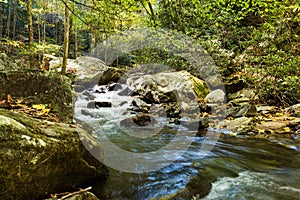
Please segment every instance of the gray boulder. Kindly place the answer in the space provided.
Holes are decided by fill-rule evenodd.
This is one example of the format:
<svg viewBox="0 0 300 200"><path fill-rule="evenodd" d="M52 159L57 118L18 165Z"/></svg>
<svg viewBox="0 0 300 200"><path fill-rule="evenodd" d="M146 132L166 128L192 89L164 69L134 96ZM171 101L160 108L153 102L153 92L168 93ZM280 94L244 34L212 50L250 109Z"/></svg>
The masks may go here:
<svg viewBox="0 0 300 200"><path fill-rule="evenodd" d="M226 97L226 95L224 91L220 89L216 89L218 90L214 90L209 93L205 98L206 99L208 103L217 103L224 102Z"/></svg>
<svg viewBox="0 0 300 200"><path fill-rule="evenodd" d="M139 75L133 75L127 79L127 84L131 88L137 93L143 97L142 99L148 103L162 103L182 101L188 103L197 100L203 100L206 95L208 94L208 90L205 82L193 76L189 73L185 71L178 72L165 72L153 74Z"/></svg>

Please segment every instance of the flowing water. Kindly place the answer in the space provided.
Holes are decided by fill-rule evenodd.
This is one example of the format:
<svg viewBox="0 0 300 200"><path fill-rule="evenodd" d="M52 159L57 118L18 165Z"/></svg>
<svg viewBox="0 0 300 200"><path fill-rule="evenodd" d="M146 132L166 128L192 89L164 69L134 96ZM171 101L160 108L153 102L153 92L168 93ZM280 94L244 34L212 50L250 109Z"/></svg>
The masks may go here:
<svg viewBox="0 0 300 200"><path fill-rule="evenodd" d="M264 200L273 199L300 199L300 154L299 150L300 142L295 142L288 148L277 143L264 140L223 136L218 139L213 148L205 157L201 156L201 147L205 141L207 129L195 135L194 133L187 134L178 139L192 142L185 153L169 165L155 171L144 173L131 173L110 169L110 174L107 180L93 186L93 192L101 199L126 199L130 200L151 199L258 199ZM145 152L154 151L169 143L178 131L189 131L178 125L167 125L166 118L157 119L158 123L157 127L128 129L118 125L121 120L129 117L130 113L126 109L130 104L131 98L116 95L111 92L103 93L92 93L98 89L94 88L89 91L96 96L96 101L114 101L111 108L86 109L88 101L85 95L80 96L76 102L75 117L88 123L94 130L94 136L99 139L105 134L117 146L130 152ZM172 152L166 152L162 157L153 158L152 163L160 163L164 161L172 160L174 156ZM161 127L157 138L147 139L147 135L157 131ZM122 158L120 158L119 165L123 164ZM138 140L134 135L139 134Z"/></svg>

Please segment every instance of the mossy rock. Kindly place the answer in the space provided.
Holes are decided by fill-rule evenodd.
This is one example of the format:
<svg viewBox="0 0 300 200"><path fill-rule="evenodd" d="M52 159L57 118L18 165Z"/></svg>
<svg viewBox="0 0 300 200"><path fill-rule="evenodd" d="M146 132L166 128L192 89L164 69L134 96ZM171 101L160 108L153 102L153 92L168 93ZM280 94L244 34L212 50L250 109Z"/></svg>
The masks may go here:
<svg viewBox="0 0 300 200"><path fill-rule="evenodd" d="M6 99L6 97L9 93L13 98L26 97L30 97L33 103L38 104L50 104L54 111L62 122L70 123L73 119L72 98L72 92L71 81L66 77L56 73L51 73L39 71L27 70L21 70L17 71L0 71L0 99Z"/></svg>
<svg viewBox="0 0 300 200"><path fill-rule="evenodd" d="M101 162L93 158L85 147L82 142L83 139L88 140L90 145L95 145L99 152L102 151L97 142L86 132L79 128L71 128L68 124L56 123L30 118L11 111L0 109L0 183L1 181L0 193L1 199L12 199L16 200L31 199L39 199L50 196L50 194L71 190L84 184L88 184L95 180L99 181L107 176L107 170Z"/></svg>

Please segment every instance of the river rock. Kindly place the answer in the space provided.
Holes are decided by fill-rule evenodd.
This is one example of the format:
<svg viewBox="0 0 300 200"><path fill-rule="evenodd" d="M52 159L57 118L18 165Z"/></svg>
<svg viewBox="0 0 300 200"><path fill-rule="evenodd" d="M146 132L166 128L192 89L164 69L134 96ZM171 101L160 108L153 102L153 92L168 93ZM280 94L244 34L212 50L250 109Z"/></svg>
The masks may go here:
<svg viewBox="0 0 300 200"><path fill-rule="evenodd" d="M228 117L230 116L236 118L246 116L244 117L249 117L254 116L258 113L257 112L255 105L251 104L244 104L240 106L237 106L227 109L225 114L227 118Z"/></svg>
<svg viewBox="0 0 300 200"><path fill-rule="evenodd" d="M252 129L252 118L245 117L241 117L233 120L226 120L219 123L218 127L223 128L224 128L230 131L237 132L239 134L245 134L251 131Z"/></svg>
<svg viewBox="0 0 300 200"><path fill-rule="evenodd" d="M254 90L245 88L235 93L228 95L228 99L231 100L236 99L243 98L251 100L256 100L258 99L257 95L256 95Z"/></svg>
<svg viewBox="0 0 300 200"><path fill-rule="evenodd" d="M111 83L122 82L121 78L126 72L125 70L111 67L108 67L108 69L106 69L100 77L98 84L101 85L106 85Z"/></svg>
<svg viewBox="0 0 300 200"><path fill-rule="evenodd" d="M122 85L118 83L113 83L111 85L110 83L107 87L109 92L110 91L116 91L122 89Z"/></svg>
<svg viewBox="0 0 300 200"><path fill-rule="evenodd" d="M179 72L165 72L154 74L138 75L129 77L127 80L127 85L134 89L134 91L144 97L141 99L148 103L163 103L181 101L188 103L196 99L201 99L203 100L208 93L208 90L205 82L193 76L184 70Z"/></svg>
<svg viewBox="0 0 300 200"><path fill-rule="evenodd" d="M30 118L14 112L0 109L0 172L0 183L1 181L0 193L1 199L12 199L16 200L31 199L41 199L52 194L59 193L64 191L73 190L74 187L80 187L84 184L89 184L93 181L106 178L107 170L101 162L95 159L91 155L81 141L89 144L89 148L94 148L94 152L98 152L102 156L102 150L98 143L86 132L79 128L70 127L68 124L49 122Z"/></svg>
<svg viewBox="0 0 300 200"><path fill-rule="evenodd" d="M215 90L214 90L209 93L205 98L206 99L208 103L213 103L224 102L226 97L226 95L223 90L219 89Z"/></svg>
<svg viewBox="0 0 300 200"><path fill-rule="evenodd" d="M260 125L261 126L266 129L278 130L283 128L287 126L287 123L283 122L268 121L270 122L265 122Z"/></svg>
<svg viewBox="0 0 300 200"><path fill-rule="evenodd" d="M209 118L207 117L204 117L200 118L196 119L198 120L188 121L184 121L180 123L182 126L186 127L190 130L195 131L205 128L209 127Z"/></svg>
<svg viewBox="0 0 300 200"><path fill-rule="evenodd" d="M142 113L135 116L133 116L129 118L123 119L125 120L120 121L120 125L126 127L136 126L136 125L140 126L153 125L155 122L155 120L151 115Z"/></svg>
<svg viewBox="0 0 300 200"><path fill-rule="evenodd" d="M108 68L103 61L97 58L93 57L86 56L82 56L75 59L68 59L67 62L67 71L76 71L75 86L76 87L80 86L84 86L82 90L92 87L98 83L100 79L100 78L103 74ZM63 63L63 58L61 57L54 57L56 56L46 54L45 57L49 58L50 71L57 73L57 71L61 71L62 61Z"/></svg>
<svg viewBox="0 0 300 200"><path fill-rule="evenodd" d="M102 102L92 101L87 104L87 108L92 108L90 109L105 107L112 107L112 103L110 102Z"/></svg>
<svg viewBox="0 0 300 200"><path fill-rule="evenodd" d="M291 106L285 109L285 111L291 114L291 116L298 117L300 117L300 104L296 104L296 105Z"/></svg>
<svg viewBox="0 0 300 200"><path fill-rule="evenodd" d="M138 98L134 98L132 101L132 106L139 107L139 108L142 107L148 107L148 104L142 100Z"/></svg>

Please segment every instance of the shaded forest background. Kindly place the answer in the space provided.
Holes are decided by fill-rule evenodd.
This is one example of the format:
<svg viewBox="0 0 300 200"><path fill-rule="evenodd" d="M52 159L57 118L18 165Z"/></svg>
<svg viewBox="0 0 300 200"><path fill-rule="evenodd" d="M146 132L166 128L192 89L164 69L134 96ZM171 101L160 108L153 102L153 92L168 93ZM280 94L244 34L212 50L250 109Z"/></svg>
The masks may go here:
<svg viewBox="0 0 300 200"><path fill-rule="evenodd" d="M212 57L226 81L238 80L248 87L254 89L260 98L260 102L285 106L300 102L300 14L299 0L249 0L245 1L239 0L159 0L155 1L149 0L24 0L0 0L0 52L6 53L21 65L31 69L39 69L45 54L51 54L57 56L63 56L66 64L66 57L73 58L88 54L95 46L110 36L123 31L146 27L169 29L178 31L196 40ZM176 69L189 69L189 64L174 55L152 49L143 49L127 55L122 55L123 60L131 60L123 64L133 66L143 63L160 63L172 66Z"/></svg>

